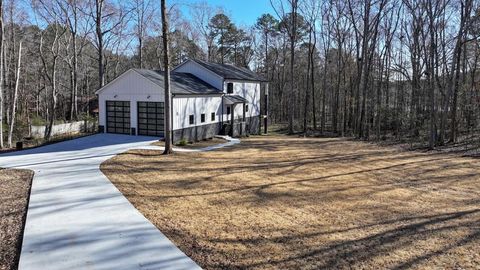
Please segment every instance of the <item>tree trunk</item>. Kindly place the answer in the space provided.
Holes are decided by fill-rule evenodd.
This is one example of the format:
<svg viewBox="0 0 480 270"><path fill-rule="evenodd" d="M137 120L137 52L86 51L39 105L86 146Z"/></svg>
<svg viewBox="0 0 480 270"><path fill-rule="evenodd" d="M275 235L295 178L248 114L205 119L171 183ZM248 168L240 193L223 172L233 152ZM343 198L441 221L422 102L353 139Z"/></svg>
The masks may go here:
<svg viewBox="0 0 480 270"><path fill-rule="evenodd" d="M297 0L291 0L291 21L290 44L290 90L291 92L290 94L293 98L295 95L294 71L295 55L295 49L297 25ZM288 119L288 130L289 134L294 134L294 115L295 111L294 102L290 102L288 105L289 110Z"/></svg>
<svg viewBox="0 0 480 270"><path fill-rule="evenodd" d="M324 65L322 83L323 81L322 98L321 118L320 129L320 134L324 135L326 120L326 100L327 80L327 62L328 48L326 48L325 51L325 61Z"/></svg>
<svg viewBox="0 0 480 270"><path fill-rule="evenodd" d="M315 70L314 57L316 49L316 39L315 24L313 27L313 44L310 59L310 64L311 68L310 71L311 73L310 78L311 82L312 100L312 104L313 130L317 130L316 108L315 91Z"/></svg>
<svg viewBox="0 0 480 270"><path fill-rule="evenodd" d="M4 98L3 93L4 87L4 59L5 53L4 55L5 46L4 31L3 10L3 0L0 0L0 149L4 148L3 129L3 121L4 117L3 113L4 109Z"/></svg>
<svg viewBox="0 0 480 270"><path fill-rule="evenodd" d="M308 127L308 119L309 97L310 89L309 91L310 83L310 78L311 62L312 52L311 54L312 48L312 27L310 27L309 35L308 52L307 66L305 84L305 98L304 102L303 129L304 136L306 136L307 131Z"/></svg>
<svg viewBox="0 0 480 270"><path fill-rule="evenodd" d="M16 112L16 108L18 97L18 91L20 80L21 61L22 55L22 42L21 40L19 44L18 59L16 75L16 81L13 96L11 113L11 117L9 125L8 142L10 148L12 148L12 141L15 122Z"/></svg>
<svg viewBox="0 0 480 270"><path fill-rule="evenodd" d="M167 13L166 8L166 0L161 0L162 31L163 46L164 52L164 87L165 97L164 95L165 103L165 149L163 154L167 155L173 153L172 144L171 119L171 101L170 82L170 78L169 39L169 26Z"/></svg>
<svg viewBox="0 0 480 270"><path fill-rule="evenodd" d="M105 76L104 71L105 65L104 65L103 38L104 34L102 28L103 6L104 0L96 0L96 14L95 19L96 29L96 33L98 41L98 81L98 89L102 88L104 86L105 82Z"/></svg>

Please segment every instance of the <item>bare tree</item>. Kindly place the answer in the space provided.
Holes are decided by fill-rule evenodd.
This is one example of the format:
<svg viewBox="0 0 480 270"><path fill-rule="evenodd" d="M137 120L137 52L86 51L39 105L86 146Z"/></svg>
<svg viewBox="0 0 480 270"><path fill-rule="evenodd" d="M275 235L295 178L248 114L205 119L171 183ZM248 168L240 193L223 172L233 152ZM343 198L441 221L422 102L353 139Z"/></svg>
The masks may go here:
<svg viewBox="0 0 480 270"><path fill-rule="evenodd" d="M163 154L167 155L173 152L172 146L171 115L171 99L170 78L169 39L169 24L168 20L166 4L166 0L161 0L162 31L163 44L164 58L164 91L165 107L165 149Z"/></svg>
<svg viewBox="0 0 480 270"><path fill-rule="evenodd" d="M136 26L135 27L135 32L138 44L138 67L143 69L144 65L144 59L143 52L144 40L149 28L151 20L152 20L154 15L153 11L154 11L150 0L135 0L131 2L133 6L132 8L134 16Z"/></svg>
<svg viewBox="0 0 480 270"><path fill-rule="evenodd" d="M125 12L121 6L116 6L106 0L89 0L94 2L90 3L91 11L90 15L93 19L95 24L96 42L96 46L98 54L97 56L98 70L98 88L104 87L105 83L105 69L106 65L105 60L106 36L121 24L129 12Z"/></svg>
<svg viewBox="0 0 480 270"><path fill-rule="evenodd" d="M297 42L298 36L298 22L299 24L298 15L298 0L287 0L288 5L290 9L288 15L286 12L282 1L276 4L274 4L273 0L270 0L271 4L275 11L277 15L284 23L284 27L287 33L289 39L290 45L290 79L289 83L290 87L290 94L292 97L295 96L296 84L294 83L295 69L295 50ZM288 132L292 135L294 132L294 122L295 106L295 102L290 102L288 105Z"/></svg>
<svg viewBox="0 0 480 270"><path fill-rule="evenodd" d="M49 140L52 135L52 131L56 118L58 102L58 61L61 56L61 44L60 39L64 36L67 31L67 28L60 24L62 15L61 9L57 2L48 2L43 0L39 0L34 3L38 16L43 19L43 23L48 24L48 28L41 33L39 48L39 54L42 64L42 75L49 85L50 91L47 101L49 105L49 112L45 130L45 139ZM47 52L45 49L45 42L49 48Z"/></svg>
<svg viewBox="0 0 480 270"><path fill-rule="evenodd" d="M11 108L9 125L8 140L8 144L11 149L12 147L12 141L15 122L16 118L17 110L16 111L17 105L18 95L20 80L21 63L22 55L22 41L19 42L18 56L18 60L16 70L16 76L15 74L16 79L15 84Z"/></svg>
<svg viewBox="0 0 480 270"><path fill-rule="evenodd" d="M207 51L206 53L207 57L206 61L212 61L214 53L214 38L210 34L211 30L209 24L213 16L217 14L221 13L221 10L216 9L210 6L209 6L207 2L201 2L201 3L191 6L190 10L192 18L193 24L202 37L203 41L207 47Z"/></svg>

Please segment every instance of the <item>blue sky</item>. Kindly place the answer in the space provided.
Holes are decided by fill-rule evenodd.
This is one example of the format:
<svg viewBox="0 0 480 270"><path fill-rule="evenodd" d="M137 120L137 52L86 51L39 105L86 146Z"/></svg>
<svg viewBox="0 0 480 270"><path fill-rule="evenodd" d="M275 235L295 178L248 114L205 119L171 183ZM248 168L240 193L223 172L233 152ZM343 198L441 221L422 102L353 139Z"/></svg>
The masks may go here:
<svg viewBox="0 0 480 270"><path fill-rule="evenodd" d="M210 6L217 7L223 7L228 15L230 15L235 24L240 25L251 25L255 24L257 18L261 15L265 13L270 13L273 15L275 14L270 4L270 0L177 0L176 2L183 3L181 2L193 4L201 2L207 2ZM189 14L183 14L187 16Z"/></svg>

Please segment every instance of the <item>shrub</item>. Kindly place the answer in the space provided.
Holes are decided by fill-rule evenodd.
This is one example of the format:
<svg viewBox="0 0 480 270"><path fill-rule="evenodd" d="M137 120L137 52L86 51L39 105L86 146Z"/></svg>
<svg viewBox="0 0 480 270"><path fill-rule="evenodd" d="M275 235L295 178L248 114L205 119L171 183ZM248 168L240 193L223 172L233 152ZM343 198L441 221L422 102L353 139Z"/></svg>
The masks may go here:
<svg viewBox="0 0 480 270"><path fill-rule="evenodd" d="M181 139L177 144L177 146L186 146L188 143L188 141L184 139Z"/></svg>
<svg viewBox="0 0 480 270"><path fill-rule="evenodd" d="M39 116L35 116L37 115L33 116L32 116L30 120L32 126L45 126L46 122L47 121L43 118Z"/></svg>

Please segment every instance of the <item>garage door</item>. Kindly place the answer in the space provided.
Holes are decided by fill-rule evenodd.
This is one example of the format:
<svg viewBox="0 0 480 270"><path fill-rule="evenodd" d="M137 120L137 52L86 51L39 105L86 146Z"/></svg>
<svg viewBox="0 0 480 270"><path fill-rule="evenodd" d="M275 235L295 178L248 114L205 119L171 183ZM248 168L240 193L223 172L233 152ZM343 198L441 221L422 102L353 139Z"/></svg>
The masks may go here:
<svg viewBox="0 0 480 270"><path fill-rule="evenodd" d="M163 137L164 133L164 102L138 102L138 135L152 136Z"/></svg>
<svg viewBox="0 0 480 270"><path fill-rule="evenodd" d="M130 134L130 101L107 101L107 132L110 133L126 134Z"/></svg>

